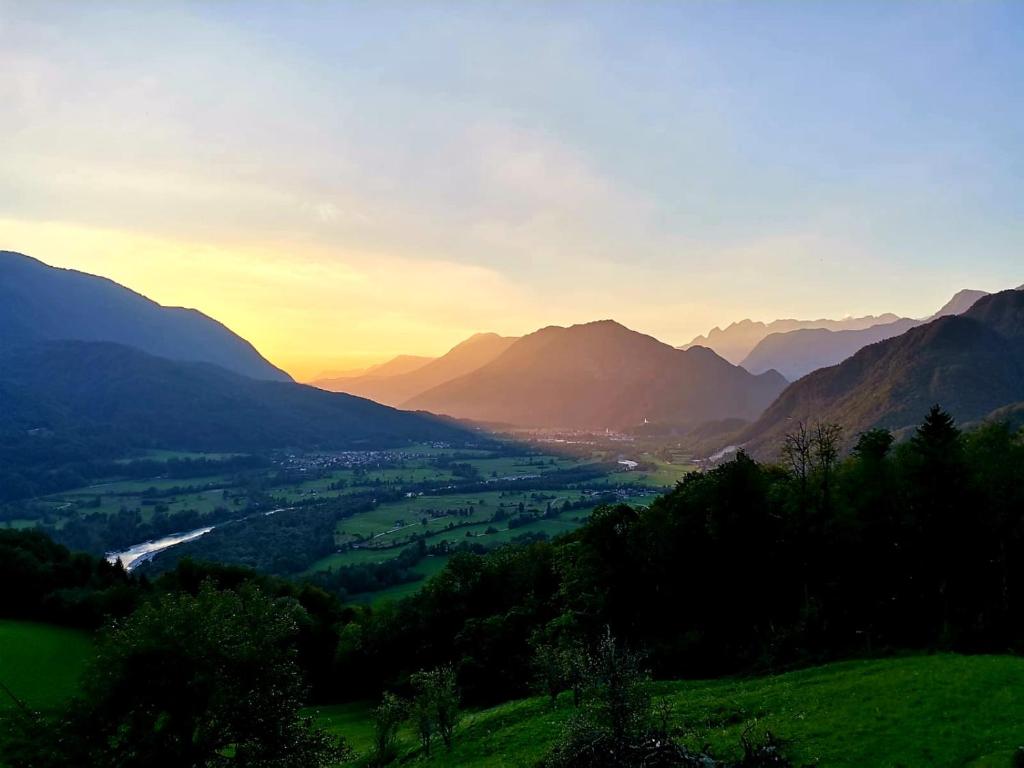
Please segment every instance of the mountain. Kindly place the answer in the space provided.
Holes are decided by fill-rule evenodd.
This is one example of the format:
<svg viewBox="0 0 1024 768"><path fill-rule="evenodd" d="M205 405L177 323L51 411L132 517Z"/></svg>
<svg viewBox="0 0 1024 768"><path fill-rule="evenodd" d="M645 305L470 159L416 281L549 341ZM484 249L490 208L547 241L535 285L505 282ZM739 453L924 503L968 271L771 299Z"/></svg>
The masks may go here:
<svg viewBox="0 0 1024 768"><path fill-rule="evenodd" d="M585 429L626 428L652 421L690 425L725 418L755 418L785 386L785 379L775 371L756 377L701 346L681 351L650 337L630 330L611 320L564 327L550 326L521 338L493 361L472 372L438 386L407 401L405 407L485 422L504 423L519 426Z"/></svg>
<svg viewBox="0 0 1024 768"><path fill-rule="evenodd" d="M409 373L422 367L436 358L426 356L408 355L402 354L387 361L364 368L346 371L334 371L322 373L309 383L320 388L332 390L334 386L339 386L342 381L350 381L363 378L382 378Z"/></svg>
<svg viewBox="0 0 1024 768"><path fill-rule="evenodd" d="M927 319L932 320L945 316L962 314L972 307L979 299L990 294L982 290L964 289L959 291L937 312Z"/></svg>
<svg viewBox="0 0 1024 768"><path fill-rule="evenodd" d="M54 341L0 352L0 432L6 445L29 434L44 442L56 437L132 447L157 447L212 451L241 451L291 447L332 449L380 447L425 440L463 440L469 433L432 415L408 413L348 395L331 393L301 384L253 379L207 363L184 363L153 356L130 347L104 342Z"/></svg>
<svg viewBox="0 0 1024 768"><path fill-rule="evenodd" d="M792 384L740 438L750 452L774 458L786 432L796 420L840 423L849 446L860 432L877 426L895 430L918 424L931 405L938 403L962 422L981 420L998 409L1024 401L1024 290L1011 290L983 297L962 315L946 315L898 336L866 347L836 366L817 370Z"/></svg>
<svg viewBox="0 0 1024 768"><path fill-rule="evenodd" d="M427 356L408 355L402 354L385 362L371 366L362 374L380 377L385 377L410 373L420 369L437 358Z"/></svg>
<svg viewBox="0 0 1024 768"><path fill-rule="evenodd" d="M503 353L517 340L513 337L503 337L493 333L479 333L460 343L444 355L412 370L392 375L376 373L372 370L360 377L322 380L315 382L315 386L332 391L348 393L393 406L399 406L419 394L482 367Z"/></svg>
<svg viewBox="0 0 1024 768"><path fill-rule="evenodd" d="M253 378L280 381L292 381L288 374L272 365L248 342L220 323L194 309L162 306L108 279L73 270L54 268L21 253L0 250L0 351L36 341L54 340L107 341L134 347L153 355L180 361L208 362Z"/></svg>
<svg viewBox="0 0 1024 768"><path fill-rule="evenodd" d="M754 374L773 369L777 370L790 381L795 381L813 370L834 365L849 357L865 346L903 333L922 323L911 319L901 319L891 323L877 325L861 330L834 331L822 328L797 329L786 333L773 333L762 339L740 365Z"/></svg>
<svg viewBox="0 0 1024 768"><path fill-rule="evenodd" d="M894 322L901 318L893 314L887 313L882 315L838 320L825 319L811 320L781 319L767 323L746 319L732 323L724 329L715 326L708 334L695 337L689 344L684 345L679 349L688 349L695 346L708 347L733 364L739 364L754 348L761 340L773 333L784 333L800 329L821 328L837 331L863 329L876 325Z"/></svg>
<svg viewBox="0 0 1024 768"><path fill-rule="evenodd" d="M857 330L802 329L770 334L760 341L740 364L753 373L776 369L792 382L817 369L832 366L846 359L865 346L902 334L911 328L941 317L965 312L980 298L989 294L976 290L960 290L940 310L926 320L920 321L906 318Z"/></svg>

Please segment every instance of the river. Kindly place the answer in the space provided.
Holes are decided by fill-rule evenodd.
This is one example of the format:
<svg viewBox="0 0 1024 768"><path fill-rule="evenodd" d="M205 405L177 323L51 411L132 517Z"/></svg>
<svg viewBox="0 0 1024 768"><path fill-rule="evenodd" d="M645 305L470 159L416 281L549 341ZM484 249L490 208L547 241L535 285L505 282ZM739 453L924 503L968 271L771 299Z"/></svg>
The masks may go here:
<svg viewBox="0 0 1024 768"><path fill-rule="evenodd" d="M211 525L190 531L170 534L164 537L134 545L123 551L117 552L108 552L106 556L107 562L114 563L120 559L125 569L129 572L141 564L150 560L161 552L179 544L194 540L210 532L217 526ZM294 507L283 507L256 514L267 516L294 509Z"/></svg>
<svg viewBox="0 0 1024 768"><path fill-rule="evenodd" d="M109 562L113 563L120 559L125 569L129 572L139 565L151 559L158 553L176 545L196 539L210 532L216 526L208 526L187 532L175 533L158 539L137 544L123 551L107 553L106 558Z"/></svg>

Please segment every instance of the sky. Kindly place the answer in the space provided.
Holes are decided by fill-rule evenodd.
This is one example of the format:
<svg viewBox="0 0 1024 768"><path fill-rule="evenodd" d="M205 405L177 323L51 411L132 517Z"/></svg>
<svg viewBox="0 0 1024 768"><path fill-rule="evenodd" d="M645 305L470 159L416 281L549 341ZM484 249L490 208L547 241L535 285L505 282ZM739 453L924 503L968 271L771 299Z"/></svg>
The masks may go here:
<svg viewBox="0 0 1024 768"><path fill-rule="evenodd" d="M812 318L887 313L926 317L961 287L1001 290L1024 280L1024 2L429 2L0 2L0 247L116 280L165 304L195 307L225 323L298 378L358 367L401 353L439 354L478 330L517 335L548 325L612 318L675 345L738 319Z"/></svg>

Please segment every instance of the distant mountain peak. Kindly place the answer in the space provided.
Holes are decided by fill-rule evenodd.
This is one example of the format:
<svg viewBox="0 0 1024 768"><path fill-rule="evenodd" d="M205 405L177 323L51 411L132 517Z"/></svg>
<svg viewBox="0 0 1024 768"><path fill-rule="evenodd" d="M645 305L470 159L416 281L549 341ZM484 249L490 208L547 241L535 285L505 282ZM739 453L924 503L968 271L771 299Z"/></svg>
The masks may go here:
<svg viewBox="0 0 1024 768"><path fill-rule="evenodd" d="M492 423L504 423L518 426L581 429L628 428L645 423L645 419L662 423L689 424L720 418L753 418L786 383L778 374L757 377L732 365L708 349L681 351L610 319L567 326L548 326L520 338L501 355L483 367L424 392L405 403L404 407Z"/></svg>
<svg viewBox="0 0 1024 768"><path fill-rule="evenodd" d="M331 391L348 393L397 407L424 391L476 369L489 362L507 349L517 339L488 332L476 333L452 347L448 352L437 358L428 360L410 370L401 371L389 363L382 369L370 369L360 376L344 378L323 379L313 382L315 386Z"/></svg>
<svg viewBox="0 0 1024 768"><path fill-rule="evenodd" d="M695 346L702 346L713 350L719 355L734 364L741 364L761 341L770 335L784 333L804 329L825 329L834 331L853 330L860 330L876 325L900 320L895 314L886 313L878 316L848 317L838 320L820 318L816 320L778 319L768 322L757 321L747 318L731 323L723 328L717 326L707 333L696 337L679 349L689 349Z"/></svg>
<svg viewBox="0 0 1024 768"><path fill-rule="evenodd" d="M959 315L964 313L968 310L980 299L989 295L988 292L975 289L963 289L956 292L950 300L934 314L927 319L932 320L949 315Z"/></svg>

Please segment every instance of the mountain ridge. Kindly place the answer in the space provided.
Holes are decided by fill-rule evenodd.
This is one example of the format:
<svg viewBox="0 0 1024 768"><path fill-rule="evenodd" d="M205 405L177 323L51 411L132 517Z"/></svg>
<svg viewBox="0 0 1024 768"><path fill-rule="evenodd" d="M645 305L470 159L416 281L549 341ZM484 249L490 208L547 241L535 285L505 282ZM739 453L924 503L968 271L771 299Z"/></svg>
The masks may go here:
<svg viewBox="0 0 1024 768"><path fill-rule="evenodd" d="M255 450L294 447L335 449L390 445L422 440L465 439L468 431L430 415L404 412L350 395L331 393L303 384L255 379L209 363L172 361L121 344L62 340L41 342L0 352L0 432L9 439L42 432L88 440L99 437L127 447L152 447L197 450Z"/></svg>
<svg viewBox="0 0 1024 768"><path fill-rule="evenodd" d="M867 345L901 334L923 323L913 319L901 319L891 323L875 325L865 329L835 331L823 328L805 328L782 333L770 334L760 341L740 364L751 373L758 373L773 369L777 370L789 380L794 381L815 370L840 362Z"/></svg>
<svg viewBox="0 0 1024 768"><path fill-rule="evenodd" d="M961 314L971 308L975 302L989 294L975 289L964 289L957 292L935 313L923 320L904 318L888 323L854 330L800 329L779 333L769 334L756 345L740 364L754 373L775 367L792 382L815 370L837 364L865 346L903 333L910 329L947 315Z"/></svg>
<svg viewBox="0 0 1024 768"><path fill-rule="evenodd" d="M784 333L795 330L813 328L828 328L834 330L855 330L902 319L891 312L876 316L850 317L839 320L823 318L815 320L780 319L767 322L752 320L748 318L732 322L724 328L717 326L706 334L697 336L687 344L677 347L684 350L696 346L702 346L712 349L723 358L734 364L739 364L763 338L774 333Z"/></svg>
<svg viewBox="0 0 1024 768"><path fill-rule="evenodd" d="M252 344L218 321L194 309L164 306L108 278L79 271L54 267L24 254L11 251L0 251L0 350L34 342L61 339L120 343L170 360L208 362L250 377L276 381L293 381L289 375L266 360Z"/></svg>
<svg viewBox="0 0 1024 768"><path fill-rule="evenodd" d="M752 426L739 437L753 454L769 456L777 450L788 427L795 421L832 421L843 425L847 448L860 432L875 427L897 430L917 424L932 404L938 403L962 422L977 421L1004 407L1024 400L1024 290L1010 290L982 297L962 315L946 315L894 337L865 347L839 364L813 372L789 386Z"/></svg>
<svg viewBox="0 0 1024 768"><path fill-rule="evenodd" d="M511 424L516 426L585 429L625 428L651 420L694 423L732 417L754 418L786 384L777 371L755 377L702 346L680 351L650 336L635 332L610 319L566 327L548 326L521 338L489 364L410 399L403 406L482 422Z"/></svg>
<svg viewBox="0 0 1024 768"><path fill-rule="evenodd" d="M390 376L373 375L372 370L359 377L316 381L313 385L331 391L342 392L371 399L384 404L399 407L411 398L434 387L477 369L500 355L515 341L516 337L504 337L494 333L476 333L453 347L442 356L431 360L413 370Z"/></svg>

